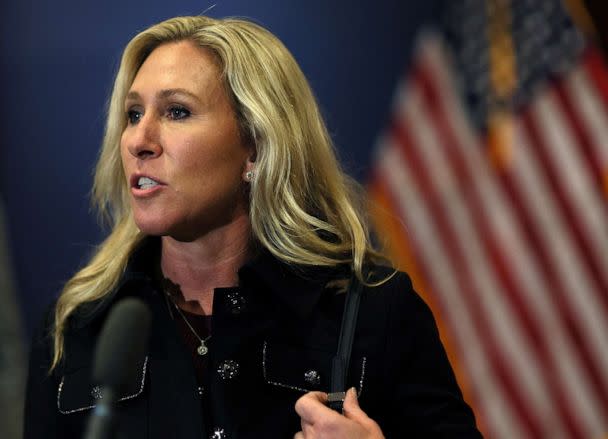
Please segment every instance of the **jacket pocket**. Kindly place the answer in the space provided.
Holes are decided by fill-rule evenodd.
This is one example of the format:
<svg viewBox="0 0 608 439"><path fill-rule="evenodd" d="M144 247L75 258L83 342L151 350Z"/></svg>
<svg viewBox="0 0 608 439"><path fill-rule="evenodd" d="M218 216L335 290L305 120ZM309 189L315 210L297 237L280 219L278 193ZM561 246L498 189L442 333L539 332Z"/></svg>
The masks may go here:
<svg viewBox="0 0 608 439"><path fill-rule="evenodd" d="M283 345L265 341L263 347L263 356L262 363L264 380L268 384L305 393L316 390L329 391L332 359L333 355L327 352Z"/></svg>
<svg viewBox="0 0 608 439"><path fill-rule="evenodd" d="M264 380L268 384L305 393L311 391L319 391L330 392L332 364L334 353L273 343L265 341L263 347L263 354L262 363ZM349 383L352 382L361 393L364 384L367 358L363 357L358 359L352 358L349 370Z"/></svg>
<svg viewBox="0 0 608 439"><path fill-rule="evenodd" d="M91 366L75 369L65 373L62 377L59 384L57 392L57 403L58 411L62 414L69 414L81 412L95 408L98 400L102 398L100 387L92 384L91 373ZM121 393L119 397L118 402L134 399L143 394L146 380L148 364L148 357L146 357L139 368L139 372L135 379L130 382Z"/></svg>

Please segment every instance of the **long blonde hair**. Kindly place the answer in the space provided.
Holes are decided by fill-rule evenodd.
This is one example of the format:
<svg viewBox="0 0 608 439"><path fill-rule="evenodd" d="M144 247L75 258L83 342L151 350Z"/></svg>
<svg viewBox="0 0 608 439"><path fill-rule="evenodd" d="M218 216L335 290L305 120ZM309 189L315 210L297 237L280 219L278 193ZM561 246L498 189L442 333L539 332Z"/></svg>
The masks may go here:
<svg viewBox="0 0 608 439"><path fill-rule="evenodd" d="M242 134L256 146L256 179L251 183L249 213L254 241L284 262L292 264L333 266L347 262L362 281L362 266L366 258L378 256L371 245L360 199L361 189L340 169L331 140L308 82L291 54L275 36L261 26L242 19L214 19L202 16L173 18L148 28L133 38L125 48L110 100L104 138L94 178L93 201L102 216L111 226L111 233L99 247L89 263L67 282L57 303L55 314L53 369L63 356L63 336L68 318L80 304L102 298L116 286L131 254L144 237L133 221L120 154L120 138L127 122L123 109L125 98L138 70L148 55L161 44L186 40L212 51L216 55L227 90L231 96Z"/></svg>

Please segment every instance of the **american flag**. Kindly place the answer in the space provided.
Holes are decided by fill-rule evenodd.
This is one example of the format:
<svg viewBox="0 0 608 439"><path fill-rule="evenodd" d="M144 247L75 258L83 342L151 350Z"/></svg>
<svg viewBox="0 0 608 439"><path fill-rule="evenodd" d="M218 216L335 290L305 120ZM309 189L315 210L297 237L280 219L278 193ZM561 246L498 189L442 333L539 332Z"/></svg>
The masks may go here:
<svg viewBox="0 0 608 439"><path fill-rule="evenodd" d="M377 143L369 186L375 223L397 264L410 273L416 287L434 311L449 356L468 402L473 406L485 437L498 439L561 438L608 438L608 70L601 55L584 41L558 0L446 0L445 14L438 29L421 33L412 65L396 90L392 119Z"/></svg>

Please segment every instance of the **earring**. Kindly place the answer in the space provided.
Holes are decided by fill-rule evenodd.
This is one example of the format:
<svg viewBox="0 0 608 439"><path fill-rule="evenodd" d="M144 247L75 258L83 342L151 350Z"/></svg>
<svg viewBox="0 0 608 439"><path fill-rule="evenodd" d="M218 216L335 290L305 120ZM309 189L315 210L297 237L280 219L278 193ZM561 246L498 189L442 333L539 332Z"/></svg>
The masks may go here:
<svg viewBox="0 0 608 439"><path fill-rule="evenodd" d="M251 182L254 178L255 176L255 172L252 170L248 170L245 175L245 179L247 182Z"/></svg>

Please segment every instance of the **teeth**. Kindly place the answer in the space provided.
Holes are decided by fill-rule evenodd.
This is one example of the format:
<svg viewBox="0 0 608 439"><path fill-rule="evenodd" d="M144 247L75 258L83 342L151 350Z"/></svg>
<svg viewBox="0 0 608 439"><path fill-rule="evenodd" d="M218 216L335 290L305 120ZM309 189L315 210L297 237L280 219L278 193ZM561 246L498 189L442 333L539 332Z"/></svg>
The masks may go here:
<svg viewBox="0 0 608 439"><path fill-rule="evenodd" d="M159 183L147 177L140 177L138 181L138 187L141 189L148 189L158 185Z"/></svg>

